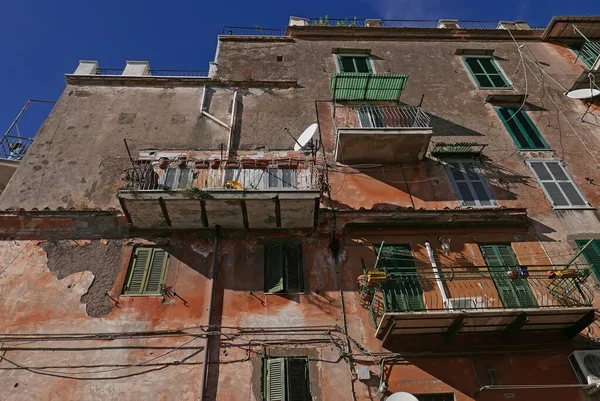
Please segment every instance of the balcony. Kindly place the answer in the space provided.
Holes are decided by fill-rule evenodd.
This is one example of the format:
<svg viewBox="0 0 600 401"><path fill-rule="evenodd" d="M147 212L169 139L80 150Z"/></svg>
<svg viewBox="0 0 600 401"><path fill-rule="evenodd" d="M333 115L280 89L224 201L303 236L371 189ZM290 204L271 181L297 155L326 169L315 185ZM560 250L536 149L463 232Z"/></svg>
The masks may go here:
<svg viewBox="0 0 600 401"><path fill-rule="evenodd" d="M132 226L142 229L194 229L209 228L218 225L224 228L240 229L301 228L312 228L316 224L320 194L317 172L312 159L297 159L243 160L221 163L219 159L192 161L181 156L177 161L164 160L136 160L132 167L123 172L122 180L124 184L118 195L122 208Z"/></svg>
<svg viewBox="0 0 600 401"><path fill-rule="evenodd" d="M363 105L359 106L336 106L334 112L334 118L337 137L335 153L336 161L346 164L369 163L408 163L420 160L424 157L433 133L430 123L430 117L418 107L397 105L391 106Z"/></svg>
<svg viewBox="0 0 600 401"><path fill-rule="evenodd" d="M461 333L488 332L503 332L508 336L522 330L562 330L565 334L574 335L592 323L588 320L593 314L593 288L587 282L590 272L588 265L568 265L510 266L437 267L437 271L432 267L372 270L368 272L373 281L372 287L373 295L371 302L365 303L363 297L363 307L367 307L378 338L384 338L390 335L407 335L440 333L448 337Z"/></svg>

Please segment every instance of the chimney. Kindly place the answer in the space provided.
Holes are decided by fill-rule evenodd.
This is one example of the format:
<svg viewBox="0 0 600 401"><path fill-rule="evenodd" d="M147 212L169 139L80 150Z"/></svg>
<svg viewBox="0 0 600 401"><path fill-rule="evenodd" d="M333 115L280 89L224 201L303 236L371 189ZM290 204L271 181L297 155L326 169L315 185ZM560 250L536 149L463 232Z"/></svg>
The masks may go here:
<svg viewBox="0 0 600 401"><path fill-rule="evenodd" d="M122 74L124 76L146 76L150 75L149 63L146 61L126 61L126 66Z"/></svg>
<svg viewBox="0 0 600 401"><path fill-rule="evenodd" d="M97 61L89 60L80 60L77 68L74 73L74 75L94 75L97 73L98 67L98 63Z"/></svg>
<svg viewBox="0 0 600 401"><path fill-rule="evenodd" d="M366 19L365 22L365 26L368 27L380 27L381 25L382 20L380 19Z"/></svg>

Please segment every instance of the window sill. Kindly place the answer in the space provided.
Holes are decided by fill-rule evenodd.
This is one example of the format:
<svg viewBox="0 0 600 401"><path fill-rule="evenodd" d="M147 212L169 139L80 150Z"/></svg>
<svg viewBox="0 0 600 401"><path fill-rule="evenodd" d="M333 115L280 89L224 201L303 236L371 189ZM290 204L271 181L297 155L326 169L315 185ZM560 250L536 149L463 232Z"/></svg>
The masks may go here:
<svg viewBox="0 0 600 401"><path fill-rule="evenodd" d="M570 206L562 206L564 207L557 206L553 206L553 209L556 210L596 210L596 207L592 206L576 206L578 207Z"/></svg>
<svg viewBox="0 0 600 401"><path fill-rule="evenodd" d="M123 294L119 295L119 298L130 297L156 297L163 297L163 295L161 294Z"/></svg>

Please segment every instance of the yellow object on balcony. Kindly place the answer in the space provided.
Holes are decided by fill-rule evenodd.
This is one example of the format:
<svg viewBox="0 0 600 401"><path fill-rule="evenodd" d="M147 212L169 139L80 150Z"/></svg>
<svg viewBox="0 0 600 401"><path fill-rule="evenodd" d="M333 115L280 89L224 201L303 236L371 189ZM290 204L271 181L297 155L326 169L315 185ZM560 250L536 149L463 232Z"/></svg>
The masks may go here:
<svg viewBox="0 0 600 401"><path fill-rule="evenodd" d="M225 187L227 189L235 189L242 190L244 189L242 184L239 182L234 180L230 180L226 182Z"/></svg>

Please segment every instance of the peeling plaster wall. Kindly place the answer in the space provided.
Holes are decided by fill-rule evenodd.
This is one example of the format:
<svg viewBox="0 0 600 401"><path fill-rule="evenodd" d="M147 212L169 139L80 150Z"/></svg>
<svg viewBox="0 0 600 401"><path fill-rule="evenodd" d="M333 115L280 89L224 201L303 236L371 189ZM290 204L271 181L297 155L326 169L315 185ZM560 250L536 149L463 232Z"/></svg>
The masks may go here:
<svg viewBox="0 0 600 401"><path fill-rule="evenodd" d="M122 241L115 240L107 241L81 241L63 240L45 242L38 245L46 252L48 260L47 265L50 272L60 280L72 274L85 271L91 272L93 280L86 294L82 296L81 300L86 306L87 314L92 317L101 317L113 311L114 304L106 295L112 288L121 268L122 253Z"/></svg>

